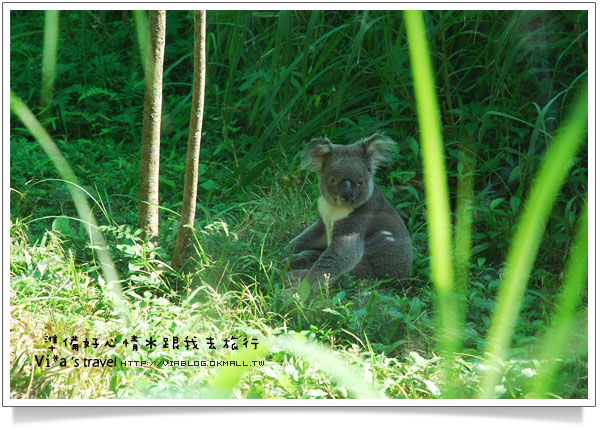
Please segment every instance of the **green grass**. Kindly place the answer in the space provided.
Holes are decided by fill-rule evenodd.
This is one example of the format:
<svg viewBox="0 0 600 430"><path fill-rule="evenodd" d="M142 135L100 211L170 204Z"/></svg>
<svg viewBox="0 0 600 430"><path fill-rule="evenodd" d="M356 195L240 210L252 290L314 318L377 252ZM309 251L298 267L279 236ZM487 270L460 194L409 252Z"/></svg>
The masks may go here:
<svg viewBox="0 0 600 430"><path fill-rule="evenodd" d="M37 142L52 146L30 115L21 127L24 109L11 97L11 396L14 398L129 397L350 398L384 396L389 398L508 397L587 398L587 285L581 282L586 268L568 261L581 261L586 247L576 232L587 200L587 155L585 151L559 156L573 158L563 184L555 181L544 208L527 196L541 197L532 178L561 145L559 127L582 129L584 112L568 121L578 95L584 93L587 72L587 12L442 11L423 14L433 83L419 88L408 43L409 24L398 11L213 11L208 14L208 79L192 272L185 275L169 270L168 263L178 225L185 160L180 142L185 142L191 101L192 14L186 11L168 11L161 152L161 229L158 248L141 240L134 228L144 83L136 15L111 11L61 11L52 112L43 125L71 168L67 183L59 179L54 166ZM281 247L316 216L317 187L299 170L299 154L308 138L325 134L338 143L383 130L400 144L394 166L378 174L377 183L403 217L413 237L415 259L412 277L403 290L384 282L357 281L344 288L331 288L304 304L284 282ZM257 336L263 348L249 357L262 357L266 364L240 372L234 368L123 368L124 369L34 368L32 355L46 351L43 336ZM11 90L38 116L42 77L44 13L38 11L11 11ZM509 338L489 344L490 329L497 332L499 311L494 306L509 288L506 273L515 263L517 220L531 218L546 230L538 230L538 254L523 273L507 320ZM92 201L92 210L120 276L124 304L132 314L128 328L108 295L97 249L89 245L87 226L69 194L73 190ZM134 357L123 345L92 354L130 358L211 359L231 358L230 350L207 348L184 354L173 350L145 350ZM459 321L464 313L461 332L449 347L440 342L438 310L448 309L443 294L457 298L457 306L447 314ZM502 380L487 374L486 350L502 358ZM429 103L438 102L428 116L415 92L429 89ZM418 129L441 126L431 147ZM427 157L438 157L433 172L440 185L432 185ZM548 221L527 213L542 208ZM551 343L557 332L565 343ZM430 215L430 204L443 203Z"/></svg>
<svg viewBox="0 0 600 430"><path fill-rule="evenodd" d="M415 398L434 397L435 363L413 353L405 363L365 350L357 344L337 350L311 345L310 341L323 341L323 334L308 330L297 332L275 325L265 298L253 292L253 284L237 283L238 290L221 293L192 276L179 279L180 286L190 293L167 297L146 287L154 275L139 269L128 281L126 295L131 303L133 326L125 331L122 320L114 317L113 308L89 265L78 264L69 250L65 249L60 234L49 233L41 243L33 245L25 243L24 225L13 225L11 271L15 307L12 314L11 344L16 358L11 364L11 398L227 398L343 398L388 396L398 398ZM33 357L47 354L47 344L42 340L45 335L57 335L60 340L78 335L81 345L84 339L116 340L116 347L101 346L94 350L81 348L77 353L59 343L56 353L62 357L86 358L119 358L123 360L239 360L261 360L262 364L250 368L180 367L128 367L109 369L76 368L71 360L63 369L54 363L48 368L37 369L32 383L31 376ZM198 336L199 351L143 348L143 342L151 335L162 343L162 338ZM223 340L232 336L258 339L258 349L240 347L241 356L222 348ZM140 351L136 353L122 343L135 334L140 337ZM220 340L217 350L208 350L206 336ZM138 254L128 260L130 265L141 260ZM268 338L276 339L267 352ZM332 348L333 337L328 336L328 345Z"/></svg>

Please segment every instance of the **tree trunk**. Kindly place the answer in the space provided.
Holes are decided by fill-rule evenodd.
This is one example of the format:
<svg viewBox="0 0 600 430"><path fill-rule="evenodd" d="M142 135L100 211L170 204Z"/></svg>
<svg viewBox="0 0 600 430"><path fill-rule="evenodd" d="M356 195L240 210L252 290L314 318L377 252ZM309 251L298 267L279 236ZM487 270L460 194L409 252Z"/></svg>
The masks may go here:
<svg viewBox="0 0 600 430"><path fill-rule="evenodd" d="M188 258L192 232L194 224L197 194L198 170L204 103L206 71L206 11L195 11L194 20L194 67L192 104L186 161L186 168L182 210L180 223L171 266L177 269L183 268Z"/></svg>
<svg viewBox="0 0 600 430"><path fill-rule="evenodd" d="M162 96L162 81L165 38L166 18L165 11L149 11L149 37L145 68L145 93L140 172L140 185L138 217L138 225L142 230L142 235L156 244L158 235L159 171L160 139Z"/></svg>

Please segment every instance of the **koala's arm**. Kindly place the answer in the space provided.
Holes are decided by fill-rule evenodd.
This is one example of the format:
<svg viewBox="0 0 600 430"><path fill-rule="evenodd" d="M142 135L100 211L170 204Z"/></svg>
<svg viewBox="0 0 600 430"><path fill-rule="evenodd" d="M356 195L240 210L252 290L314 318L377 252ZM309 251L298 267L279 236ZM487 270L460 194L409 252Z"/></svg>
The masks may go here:
<svg viewBox="0 0 600 430"><path fill-rule="evenodd" d="M328 248L324 251L315 263L307 275L307 279L311 285L315 285L320 282L322 283L328 278L330 282L336 281L339 276L343 274L348 273L357 266L363 257L364 249L364 238L358 231L353 233L334 235L332 242Z"/></svg>
<svg viewBox="0 0 600 430"><path fill-rule="evenodd" d="M318 221L309 227L297 236L291 240L285 248L285 253L289 255L307 250L324 250L327 246L327 240L325 227L320 217L319 217Z"/></svg>

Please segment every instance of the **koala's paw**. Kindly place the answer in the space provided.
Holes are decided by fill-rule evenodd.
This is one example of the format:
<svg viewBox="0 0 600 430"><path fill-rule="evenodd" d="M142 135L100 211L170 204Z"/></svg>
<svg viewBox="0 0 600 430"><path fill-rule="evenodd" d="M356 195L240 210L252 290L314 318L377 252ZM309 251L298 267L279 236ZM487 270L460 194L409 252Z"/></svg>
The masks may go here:
<svg viewBox="0 0 600 430"><path fill-rule="evenodd" d="M376 233L371 236L366 240L365 245L364 256L370 256L374 254L387 244L395 242L396 240L389 231L382 230Z"/></svg>
<svg viewBox="0 0 600 430"><path fill-rule="evenodd" d="M290 260L290 266L294 269L306 269L311 267L314 263L320 256L322 252L315 250L306 250L299 253L293 255Z"/></svg>
<svg viewBox="0 0 600 430"><path fill-rule="evenodd" d="M316 250L306 250L296 254L288 255L282 259L281 263L285 266L293 270L310 269L313 265L316 260L321 256L321 252Z"/></svg>
<svg viewBox="0 0 600 430"><path fill-rule="evenodd" d="M293 252L294 252L295 244L290 243L284 247L284 253L287 257L292 256Z"/></svg>
<svg viewBox="0 0 600 430"><path fill-rule="evenodd" d="M300 270L293 270L289 272L285 275L285 285L291 288L297 288L301 281L305 278L309 271L308 269L302 269Z"/></svg>

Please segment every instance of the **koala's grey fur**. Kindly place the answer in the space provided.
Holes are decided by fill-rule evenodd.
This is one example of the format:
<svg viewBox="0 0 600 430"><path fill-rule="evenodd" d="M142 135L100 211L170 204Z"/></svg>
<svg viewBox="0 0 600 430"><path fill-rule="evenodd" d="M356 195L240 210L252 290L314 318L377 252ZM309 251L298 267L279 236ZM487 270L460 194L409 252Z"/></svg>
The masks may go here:
<svg viewBox="0 0 600 430"><path fill-rule="evenodd" d="M377 134L348 145L334 145L326 138L314 138L302 153L302 167L317 173L321 195L318 202L319 216L317 222L289 242L285 249L288 254L293 254L290 259L290 266L293 270L292 275L298 278L306 277L311 284L334 282L345 274L367 279L407 278L409 274L413 256L410 236L404 222L374 182L373 178L378 167L389 160L389 153L395 143L386 136Z"/></svg>

